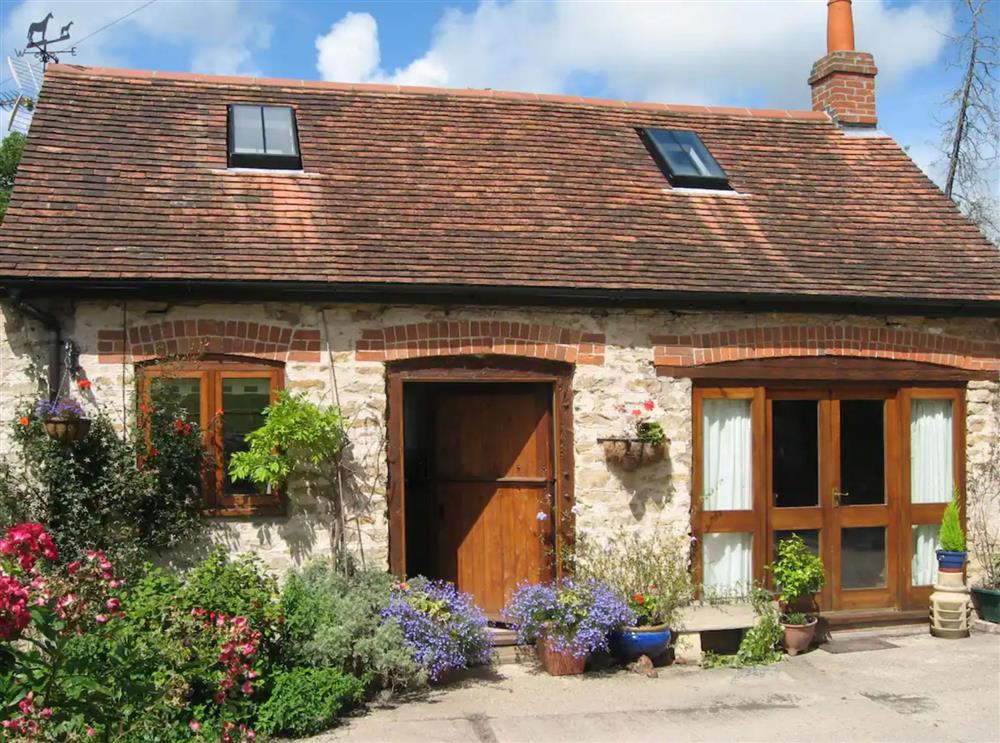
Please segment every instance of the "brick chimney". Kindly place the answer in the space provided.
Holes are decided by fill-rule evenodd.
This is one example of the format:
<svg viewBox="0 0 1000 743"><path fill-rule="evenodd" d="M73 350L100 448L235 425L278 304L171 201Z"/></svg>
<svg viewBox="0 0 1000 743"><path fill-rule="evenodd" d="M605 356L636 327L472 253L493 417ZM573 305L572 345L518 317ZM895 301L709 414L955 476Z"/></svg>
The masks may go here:
<svg viewBox="0 0 1000 743"><path fill-rule="evenodd" d="M855 51L851 0L828 0L827 54L814 64L808 81L812 89L812 110L817 111L826 111L843 127L875 127L877 123L875 95L875 78L877 71L871 53Z"/></svg>

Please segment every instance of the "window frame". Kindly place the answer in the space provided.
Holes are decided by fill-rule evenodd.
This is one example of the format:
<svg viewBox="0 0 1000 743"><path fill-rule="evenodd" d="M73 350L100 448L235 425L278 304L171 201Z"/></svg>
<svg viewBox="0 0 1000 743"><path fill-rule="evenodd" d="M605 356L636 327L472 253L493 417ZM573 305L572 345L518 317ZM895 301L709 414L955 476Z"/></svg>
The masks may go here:
<svg viewBox="0 0 1000 743"><path fill-rule="evenodd" d="M223 380L228 377L269 379L270 383L270 399L273 403L284 386L284 367L282 363L256 359L230 358L216 357L185 361L157 361L137 366L138 387L140 400L148 404L150 399L150 385L153 378L176 377L200 379L200 426L208 465L204 470L202 480L203 516L234 516L285 515L286 499L284 491L268 493L223 493L224 484L222 427L215 424L217 411L221 410Z"/></svg>
<svg viewBox="0 0 1000 743"><path fill-rule="evenodd" d="M711 190L733 191L729 176L696 132L689 129L674 129L659 127L642 127L637 130L641 139L652 157L672 187ZM681 134L690 135L696 140L710 160L709 169L714 166L721 175L694 175L676 172L663 152L653 132L665 132L670 134L675 144L683 150L683 146L676 135Z"/></svg>
<svg viewBox="0 0 1000 743"><path fill-rule="evenodd" d="M302 157L297 119L297 110L293 105L243 102L235 102L227 104L227 167L232 168L251 168L273 170L303 170ZM266 151L266 130L263 115L264 108L277 108L288 109L291 113L292 132L296 155L284 155L261 153L239 153L235 151L235 138L234 111L237 106L256 108L260 110L262 139Z"/></svg>

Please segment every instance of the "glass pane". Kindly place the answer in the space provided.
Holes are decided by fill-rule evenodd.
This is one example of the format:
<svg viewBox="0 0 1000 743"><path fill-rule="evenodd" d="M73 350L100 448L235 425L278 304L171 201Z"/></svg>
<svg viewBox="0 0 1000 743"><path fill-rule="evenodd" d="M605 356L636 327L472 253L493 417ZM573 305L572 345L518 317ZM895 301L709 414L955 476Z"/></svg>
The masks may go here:
<svg viewBox="0 0 1000 743"><path fill-rule="evenodd" d="M802 530L798 530L775 531L773 542L774 546L772 559L777 560L777 549L779 544L782 540L787 539L796 534L801 537L809 550L814 554L820 555L820 531L808 529Z"/></svg>
<svg viewBox="0 0 1000 743"><path fill-rule="evenodd" d="M945 503L951 500L953 493L953 481L952 400L913 399L911 405L911 503Z"/></svg>
<svg viewBox="0 0 1000 743"><path fill-rule="evenodd" d="M881 587L885 585L886 560L885 547L885 527L858 527L841 529L841 585L844 589Z"/></svg>
<svg viewBox="0 0 1000 743"><path fill-rule="evenodd" d="M817 506L819 502L819 459L818 402L814 400L773 400L772 405L772 478L774 490L773 497L775 507L800 507Z"/></svg>
<svg viewBox="0 0 1000 743"><path fill-rule="evenodd" d="M289 155L293 156L297 154L292 115L292 109L285 107L264 107L263 112L267 155Z"/></svg>
<svg viewBox="0 0 1000 743"><path fill-rule="evenodd" d="M262 411L270 402L270 380L258 378L232 378L222 379L223 394L222 398L223 416L222 420L223 452L223 464L225 476L225 493L230 494L236 492L251 493L257 490L256 486L248 482L233 482L228 475L228 466L232 452L245 451L248 447L244 437L248 433L260 427L264 421Z"/></svg>
<svg viewBox="0 0 1000 743"><path fill-rule="evenodd" d="M702 536L703 546L703 560L704 588L707 593L718 596L742 595L748 592L752 577L752 543L753 535L749 533L707 533Z"/></svg>
<svg viewBox="0 0 1000 743"><path fill-rule="evenodd" d="M233 105L232 110L231 124L233 128L233 152L238 153L265 154L262 122L261 117L261 106Z"/></svg>
<svg viewBox="0 0 1000 743"><path fill-rule="evenodd" d="M159 390L165 390L166 394L176 395L179 403L184 411L186 420L200 425L201 403L201 378L162 377L152 379L152 393L154 397L160 394Z"/></svg>
<svg viewBox="0 0 1000 743"><path fill-rule="evenodd" d="M938 547L939 526L935 524L927 524L925 525L915 525L911 527L912 547L911 570L911 583L915 586L933 585L937 571L937 564L935 551Z"/></svg>
<svg viewBox="0 0 1000 743"><path fill-rule="evenodd" d="M721 178L725 178L725 174L696 134L688 131L675 131L673 134L681 149L687 156L699 175Z"/></svg>
<svg viewBox="0 0 1000 743"><path fill-rule="evenodd" d="M884 400L840 400L840 440L841 506L881 504L885 502L884 439Z"/></svg>
<svg viewBox="0 0 1000 743"><path fill-rule="evenodd" d="M703 402L703 509L708 510L750 510L752 506L752 437L750 400L735 400L707 399Z"/></svg>

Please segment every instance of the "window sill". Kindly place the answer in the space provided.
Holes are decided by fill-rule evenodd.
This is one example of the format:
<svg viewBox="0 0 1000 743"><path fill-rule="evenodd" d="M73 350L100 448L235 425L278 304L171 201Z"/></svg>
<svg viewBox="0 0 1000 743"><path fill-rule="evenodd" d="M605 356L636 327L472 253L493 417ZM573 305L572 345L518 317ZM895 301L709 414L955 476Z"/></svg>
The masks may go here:
<svg viewBox="0 0 1000 743"><path fill-rule="evenodd" d="M287 515L287 510L284 502L280 503L255 505L239 505L208 508L202 509L201 513L203 517L218 518L272 517L283 517Z"/></svg>
<svg viewBox="0 0 1000 743"><path fill-rule="evenodd" d="M266 168L236 167L230 167L226 168L214 168L209 171L214 174L225 175L239 174L237 175L262 175L275 176L279 175L283 176L303 178L309 178L322 177L321 173L296 169Z"/></svg>

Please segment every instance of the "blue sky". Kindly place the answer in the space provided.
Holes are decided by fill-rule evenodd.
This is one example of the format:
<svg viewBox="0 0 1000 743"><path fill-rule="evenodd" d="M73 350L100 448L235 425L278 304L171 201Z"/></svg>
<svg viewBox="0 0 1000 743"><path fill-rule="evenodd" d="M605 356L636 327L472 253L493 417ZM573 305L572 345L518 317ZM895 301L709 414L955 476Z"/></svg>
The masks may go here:
<svg viewBox="0 0 1000 743"><path fill-rule="evenodd" d="M609 3L566 0L523 2L328 2L297 0L159 0L81 43L73 62L149 69L256 74L278 77L374 81L574 93L604 97L675 102L809 108L808 67L825 52L826 0L689 0ZM911 151L911 156L935 178L936 115L941 115L940 103L958 76L946 63L950 52L944 35L955 31L961 20L952 1L855 0L854 11L859 49L874 52L879 69L878 96L880 125ZM0 5L0 43L5 58L23 43L28 23L54 12L53 29L73 20L73 39L80 39L144 4L147 0L1 0Z"/></svg>

